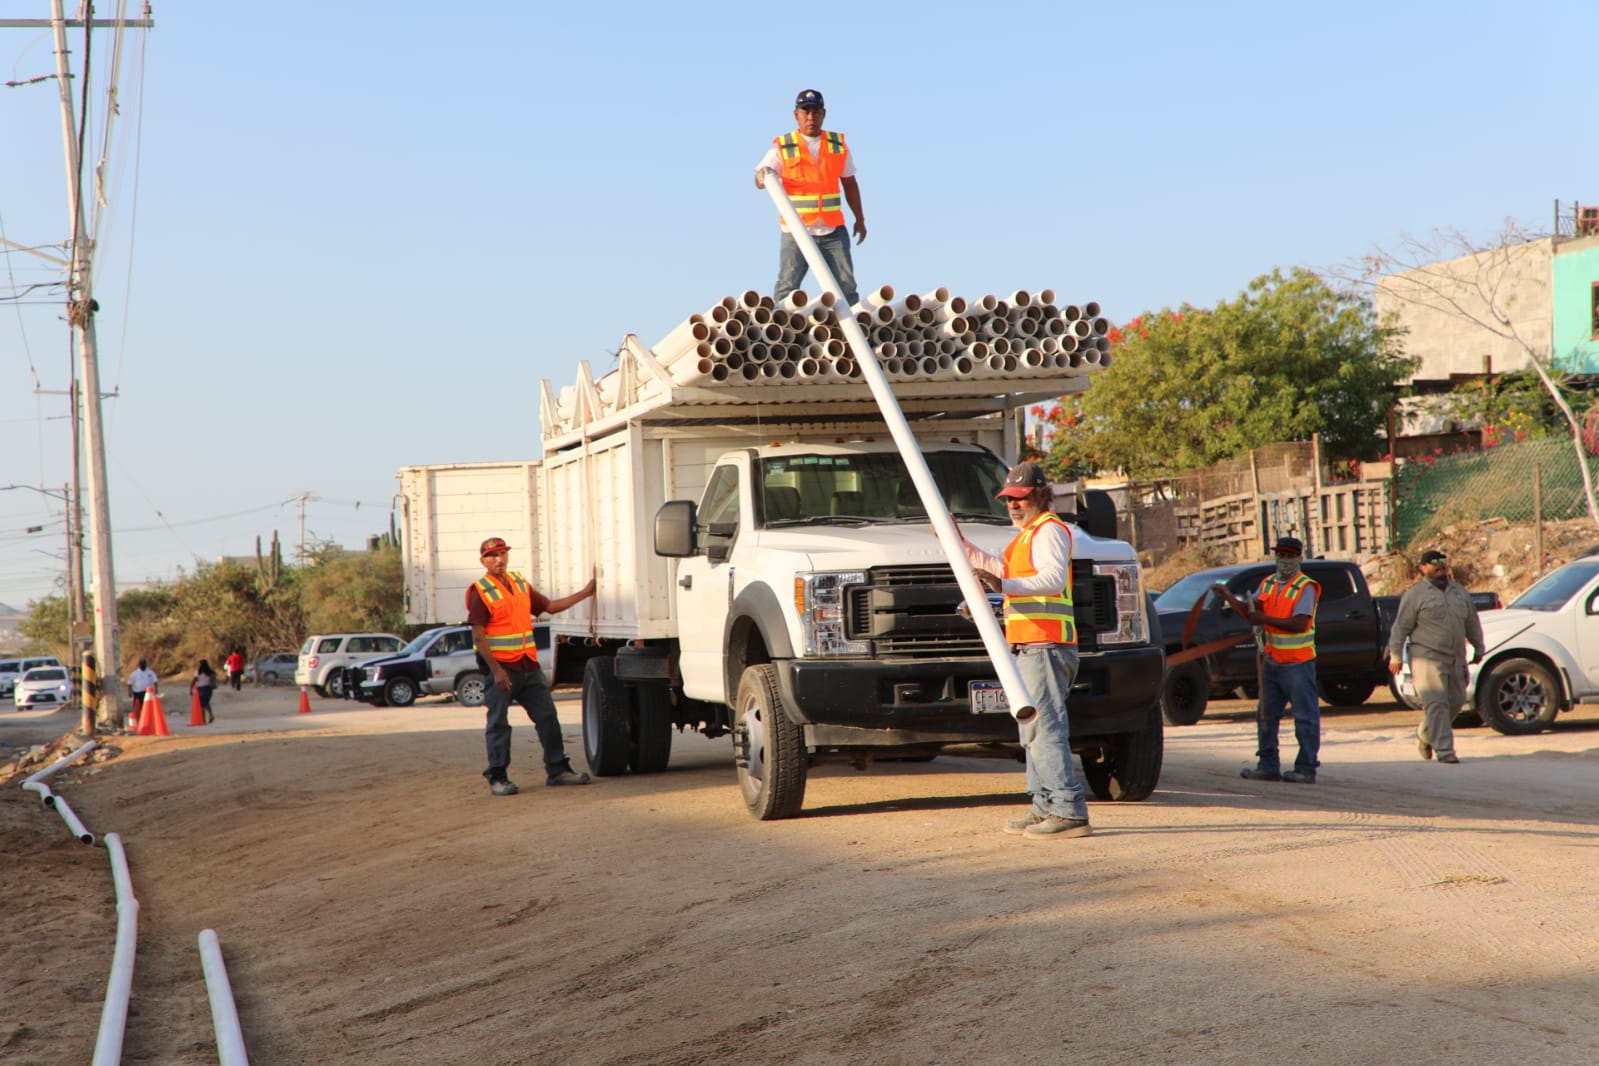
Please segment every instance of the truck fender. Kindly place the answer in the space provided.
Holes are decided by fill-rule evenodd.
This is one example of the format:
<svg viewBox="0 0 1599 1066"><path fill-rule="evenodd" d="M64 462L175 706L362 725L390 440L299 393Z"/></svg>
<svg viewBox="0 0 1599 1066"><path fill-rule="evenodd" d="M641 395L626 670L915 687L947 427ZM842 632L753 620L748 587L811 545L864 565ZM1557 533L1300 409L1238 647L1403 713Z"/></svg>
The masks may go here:
<svg viewBox="0 0 1599 1066"><path fill-rule="evenodd" d="M782 606L775 592L765 583L752 583L739 592L729 610L724 630L725 667L724 687L730 707L746 668L777 659L791 659L794 654Z"/></svg>

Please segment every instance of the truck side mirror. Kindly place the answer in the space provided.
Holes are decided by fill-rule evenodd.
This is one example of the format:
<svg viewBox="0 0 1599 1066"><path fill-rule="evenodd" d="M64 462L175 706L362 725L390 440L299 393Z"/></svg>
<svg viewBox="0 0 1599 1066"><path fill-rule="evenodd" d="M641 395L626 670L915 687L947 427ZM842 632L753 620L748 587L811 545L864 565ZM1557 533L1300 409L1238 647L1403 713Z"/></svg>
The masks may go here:
<svg viewBox="0 0 1599 1066"><path fill-rule="evenodd" d="M696 518L696 503L686 500L674 500L662 504L655 517L654 534L654 550L657 555L667 557L690 557L697 553L695 532Z"/></svg>

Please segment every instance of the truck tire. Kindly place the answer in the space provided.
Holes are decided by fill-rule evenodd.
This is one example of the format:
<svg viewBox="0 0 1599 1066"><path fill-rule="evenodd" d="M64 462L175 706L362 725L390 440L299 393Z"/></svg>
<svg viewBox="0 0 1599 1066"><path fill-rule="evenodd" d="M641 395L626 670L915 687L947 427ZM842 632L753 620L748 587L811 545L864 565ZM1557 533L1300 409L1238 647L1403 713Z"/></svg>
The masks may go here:
<svg viewBox="0 0 1599 1066"><path fill-rule="evenodd" d="M769 663L748 667L740 680L734 711L734 750L740 788L749 811L759 820L775 820L794 816L802 808L808 767L802 729L791 721L782 706L774 669Z"/></svg>
<svg viewBox="0 0 1599 1066"><path fill-rule="evenodd" d="M584 669L582 689L582 717L584 752L589 767L597 776L615 776L626 772L629 754L629 732L630 702L627 687L616 677L614 659L607 657L588 659Z"/></svg>
<svg viewBox="0 0 1599 1066"><path fill-rule="evenodd" d="M416 682L408 677L401 676L390 679L383 687L382 698L388 705L396 707L404 707L409 706L415 702L417 694Z"/></svg>
<svg viewBox="0 0 1599 1066"><path fill-rule="evenodd" d="M469 671L458 675L453 686L456 699L461 705L474 707L484 705L486 697L487 680L483 674L475 671Z"/></svg>
<svg viewBox="0 0 1599 1066"><path fill-rule="evenodd" d="M1190 661L1171 668L1166 672L1161 692L1160 709L1166 723L1176 726L1194 725L1203 715L1208 702L1209 690L1209 672L1202 662Z"/></svg>
<svg viewBox="0 0 1599 1066"><path fill-rule="evenodd" d="M1107 739L1100 751L1083 753L1081 760L1085 780L1096 797L1103 801L1132 802L1145 800L1157 787L1163 759L1163 714L1159 702L1149 706L1144 729L1115 735Z"/></svg>
<svg viewBox="0 0 1599 1066"><path fill-rule="evenodd" d="M1477 710L1484 722L1500 733L1508 735L1527 735L1541 732L1552 724L1560 709L1562 690L1557 679L1547 667L1531 659L1513 658L1496 664L1477 685Z"/></svg>
<svg viewBox="0 0 1599 1066"><path fill-rule="evenodd" d="M673 727L670 696L666 687L655 685L638 685L633 688L633 719L630 738L628 762L633 773L657 773L666 769L670 757Z"/></svg>
<svg viewBox="0 0 1599 1066"><path fill-rule="evenodd" d="M345 698L345 681L342 669L336 669L329 672L325 679L324 688L328 698Z"/></svg>
<svg viewBox="0 0 1599 1066"><path fill-rule="evenodd" d="M1321 698L1328 706L1339 707L1355 707L1363 705L1370 697L1376 686L1372 683L1342 680L1320 681L1318 687Z"/></svg>

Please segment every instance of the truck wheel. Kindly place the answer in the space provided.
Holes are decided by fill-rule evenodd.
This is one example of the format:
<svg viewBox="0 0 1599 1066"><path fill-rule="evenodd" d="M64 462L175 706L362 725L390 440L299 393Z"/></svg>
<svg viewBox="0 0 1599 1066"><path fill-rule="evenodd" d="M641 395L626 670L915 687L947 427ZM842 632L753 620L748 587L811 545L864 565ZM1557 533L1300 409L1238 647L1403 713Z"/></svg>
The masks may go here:
<svg viewBox="0 0 1599 1066"><path fill-rule="evenodd" d="M627 687L616 678L614 660L607 657L591 658L585 665L582 689L582 721L585 758L591 770L598 776L615 776L626 772L629 753L629 703Z"/></svg>
<svg viewBox="0 0 1599 1066"><path fill-rule="evenodd" d="M741 678L735 705L734 748L739 784L748 809L759 820L783 819L797 814L803 803L808 768L802 729L790 720L783 708L776 681L775 670L769 663L748 667Z"/></svg>
<svg viewBox="0 0 1599 1066"><path fill-rule="evenodd" d="M1482 727L1485 723L1475 708L1468 705L1458 712L1452 721L1452 729L1466 729Z"/></svg>
<svg viewBox="0 0 1599 1066"><path fill-rule="evenodd" d="M1504 735L1524 735L1538 733L1551 725L1560 709L1562 691L1557 680L1546 666L1530 659L1514 658L1497 664L1478 685L1477 710L1484 722Z"/></svg>
<svg viewBox="0 0 1599 1066"><path fill-rule="evenodd" d="M382 695L386 703L395 707L406 707L414 703L417 695L415 682L407 677L396 677L391 679L385 684Z"/></svg>
<svg viewBox="0 0 1599 1066"><path fill-rule="evenodd" d="M1106 740L1099 752L1082 754L1081 761L1085 780L1096 797L1103 801L1133 802L1145 799L1156 789L1163 760L1163 714L1158 703L1149 707L1144 728L1138 731L1113 735Z"/></svg>
<svg viewBox="0 0 1599 1066"><path fill-rule="evenodd" d="M1207 706L1209 691L1208 669L1199 661L1190 661L1171 668L1165 675L1160 700L1161 713L1167 723L1177 726L1193 725L1201 718Z"/></svg>
<svg viewBox="0 0 1599 1066"><path fill-rule="evenodd" d="M345 694L344 676L342 670L333 670L327 676L324 687L329 698L344 698Z"/></svg>
<svg viewBox="0 0 1599 1066"><path fill-rule="evenodd" d="M1318 684L1319 693L1323 701L1332 707L1354 707L1362 705L1369 699L1376 686L1371 683L1339 680L1337 681L1323 681Z"/></svg>
<svg viewBox="0 0 1599 1066"><path fill-rule="evenodd" d="M673 728L669 690L662 686L637 685L633 690L634 721L629 744L629 765L633 773L657 773L666 769L670 756Z"/></svg>
<svg viewBox="0 0 1599 1066"><path fill-rule="evenodd" d="M461 705L475 707L485 704L487 681L483 674L473 671L458 675L454 685L454 692L457 700Z"/></svg>
<svg viewBox="0 0 1599 1066"><path fill-rule="evenodd" d="M312 688L321 698L329 698L329 690L327 686L323 684L313 684Z"/></svg>

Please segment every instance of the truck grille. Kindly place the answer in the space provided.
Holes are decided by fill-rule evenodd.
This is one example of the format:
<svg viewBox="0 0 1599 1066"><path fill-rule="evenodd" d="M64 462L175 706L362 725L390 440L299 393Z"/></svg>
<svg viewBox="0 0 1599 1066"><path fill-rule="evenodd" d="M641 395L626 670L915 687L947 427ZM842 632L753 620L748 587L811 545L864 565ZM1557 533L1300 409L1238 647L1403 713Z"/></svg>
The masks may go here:
<svg viewBox="0 0 1599 1066"><path fill-rule="evenodd" d="M868 584L847 589L846 638L874 641L875 656L882 660L987 656L977 625L960 617L956 609L963 597L950 567L942 565L881 567L868 570ZM1092 561L1073 561L1073 594L1080 649L1096 649L1098 632L1116 629L1114 580L1094 575Z"/></svg>

